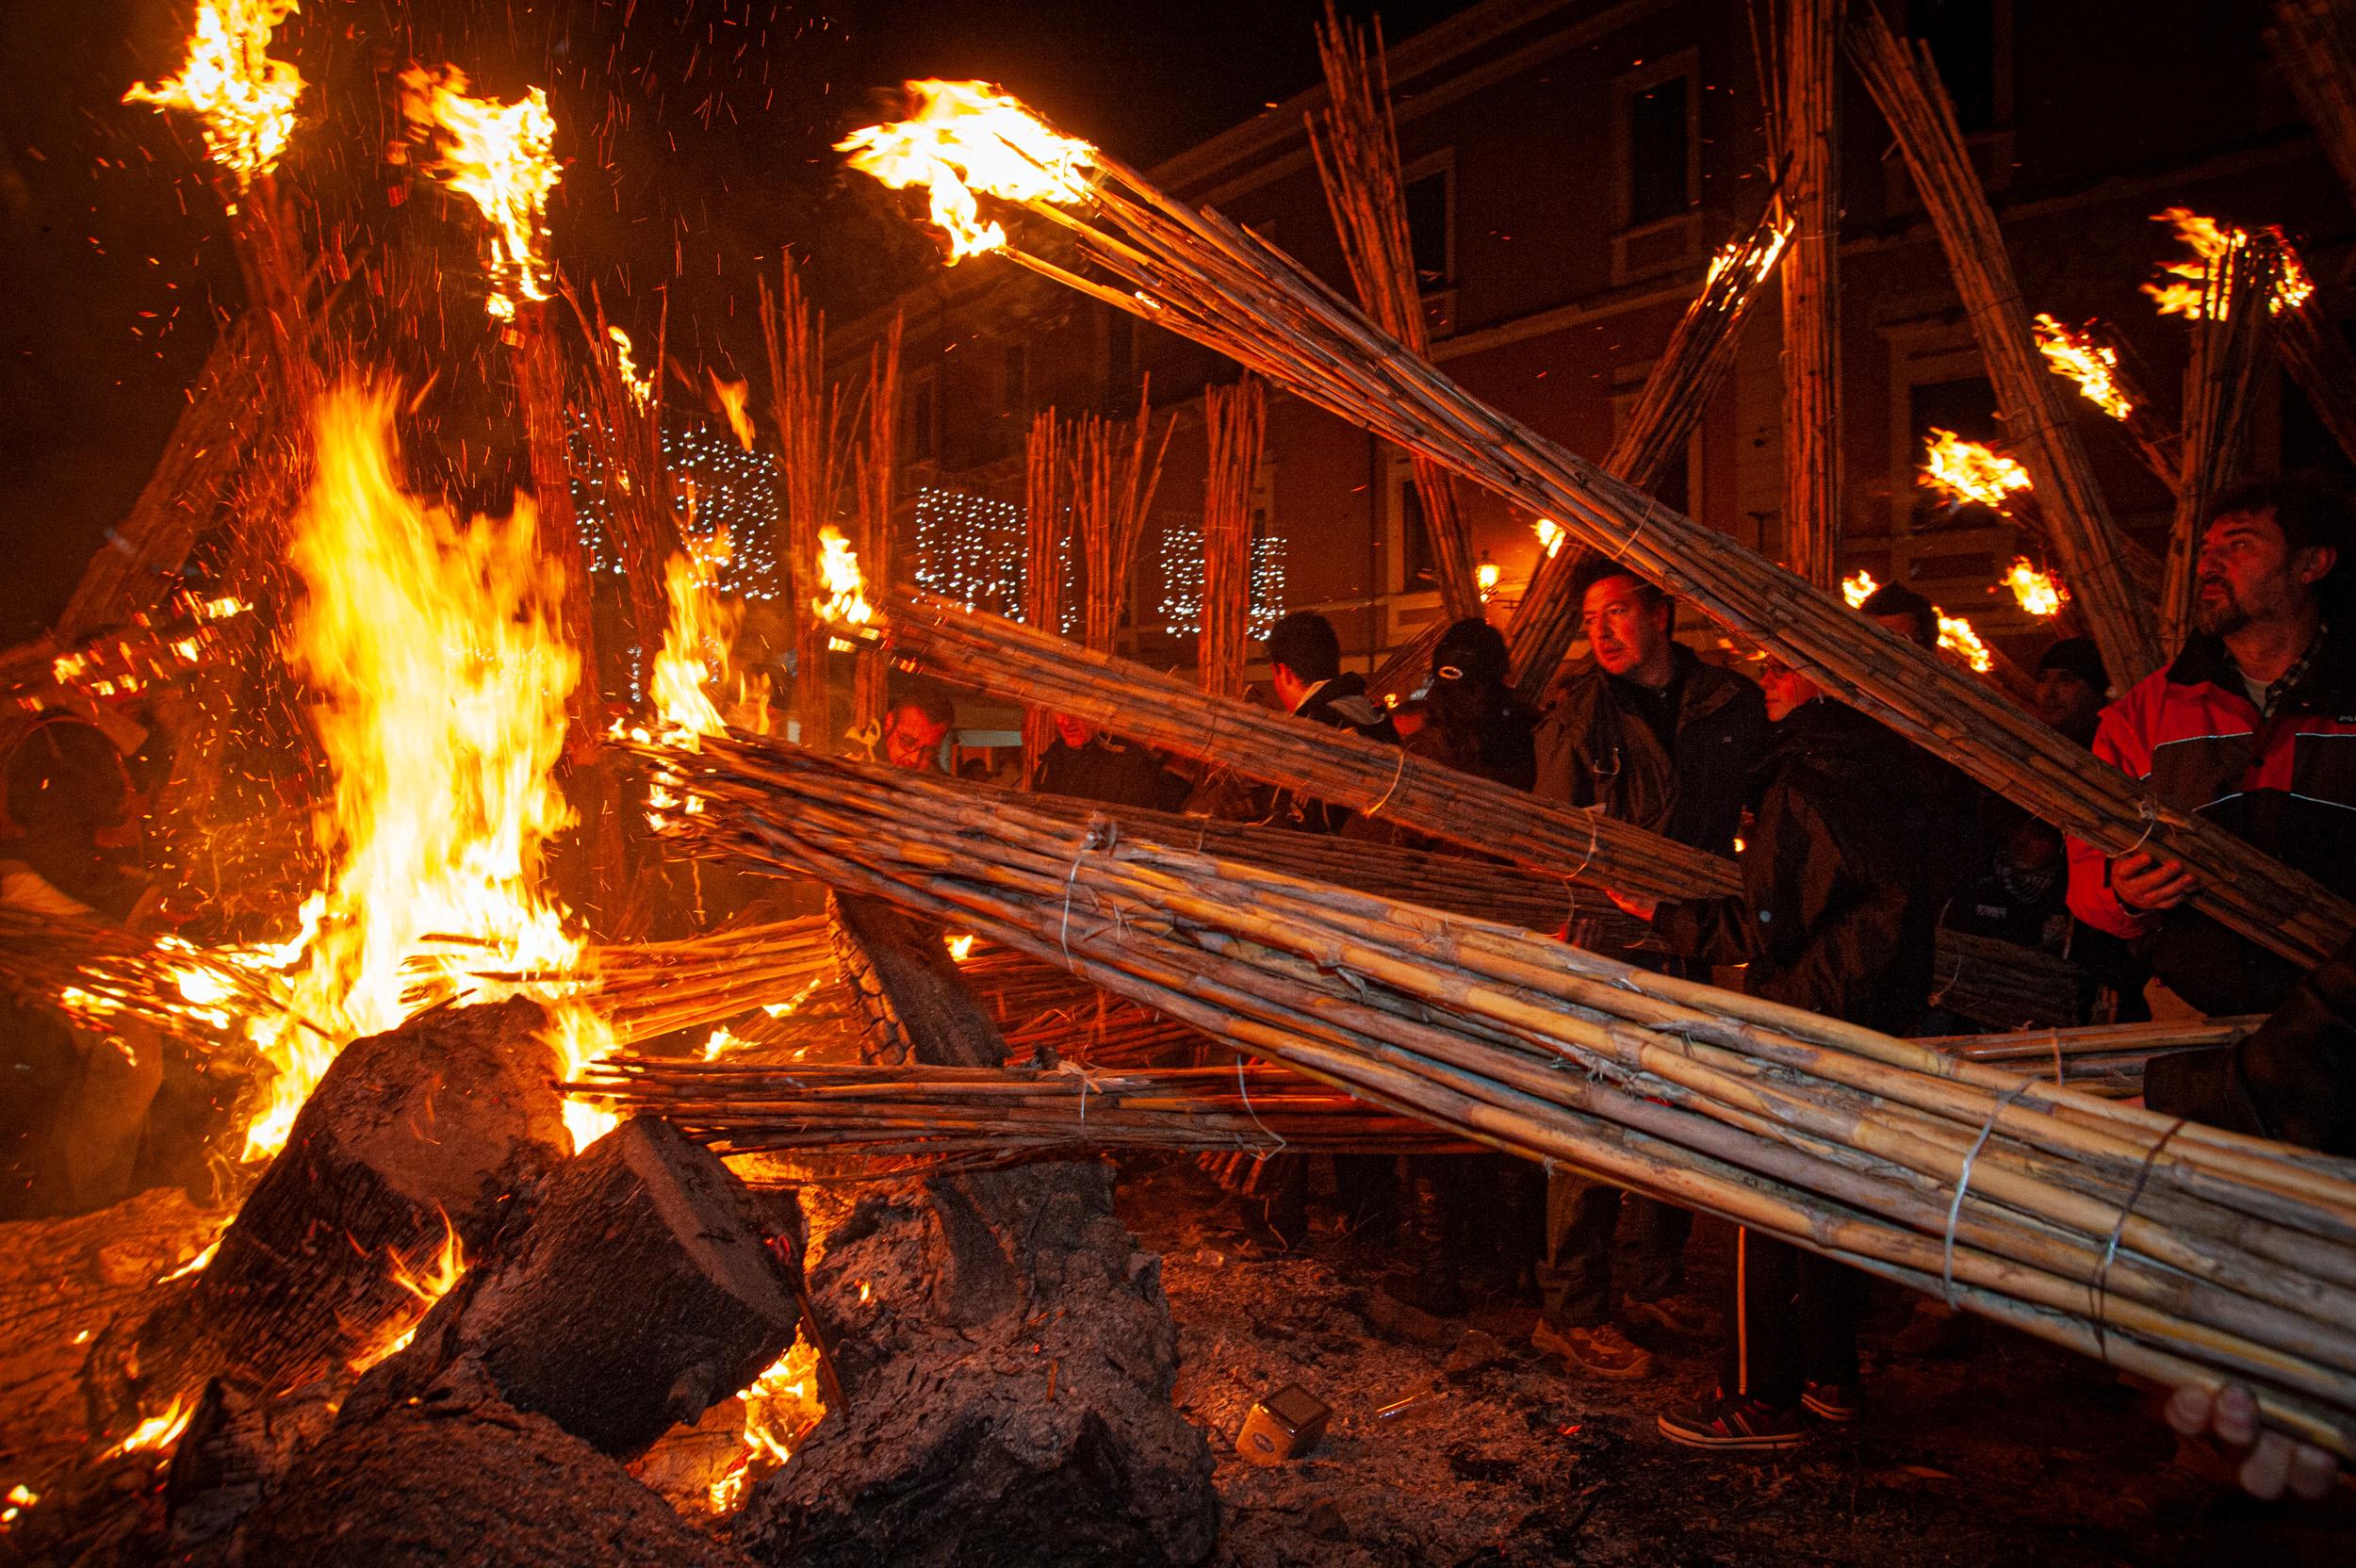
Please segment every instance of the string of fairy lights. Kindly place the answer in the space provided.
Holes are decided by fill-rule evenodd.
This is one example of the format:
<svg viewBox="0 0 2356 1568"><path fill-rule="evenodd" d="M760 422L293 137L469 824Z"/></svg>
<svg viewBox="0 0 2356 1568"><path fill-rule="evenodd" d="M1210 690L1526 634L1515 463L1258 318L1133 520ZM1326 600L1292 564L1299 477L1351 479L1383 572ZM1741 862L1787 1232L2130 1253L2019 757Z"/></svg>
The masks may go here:
<svg viewBox="0 0 2356 1568"><path fill-rule="evenodd" d="M1201 529L1182 526L1170 528L1163 534L1159 562L1164 588L1159 609L1165 630L1173 637L1199 637L1202 633L1204 567ZM1284 540L1279 536L1254 534L1251 555L1249 629L1253 639L1266 638L1283 613L1285 580Z"/></svg>
<svg viewBox="0 0 2356 1568"><path fill-rule="evenodd" d="M696 416L665 411L662 437L663 459L683 509L692 495L691 525L698 537L709 537L715 528L727 527L732 550L720 585L725 593L757 600L776 599L785 590L772 538L779 502L775 465L766 452L745 450L727 429ZM572 488L578 535L593 573L618 576L622 569L608 529L609 505L605 477L596 447L577 413L570 431Z"/></svg>
<svg viewBox="0 0 2356 1568"><path fill-rule="evenodd" d="M978 611L1021 617L1028 559L1023 509L1014 503L944 486L923 486L915 498L916 579L919 587ZM1163 589L1157 610L1163 630L1177 638L1200 636L1203 575L1201 531L1181 524L1163 530L1158 561ZM1253 539L1251 578L1251 630L1255 637L1265 636L1283 613L1285 584L1285 541L1280 536L1262 534ZM1069 592L1059 616L1061 633L1072 636L1078 629L1079 611ZM1062 580L1074 582L1069 533L1058 540Z"/></svg>

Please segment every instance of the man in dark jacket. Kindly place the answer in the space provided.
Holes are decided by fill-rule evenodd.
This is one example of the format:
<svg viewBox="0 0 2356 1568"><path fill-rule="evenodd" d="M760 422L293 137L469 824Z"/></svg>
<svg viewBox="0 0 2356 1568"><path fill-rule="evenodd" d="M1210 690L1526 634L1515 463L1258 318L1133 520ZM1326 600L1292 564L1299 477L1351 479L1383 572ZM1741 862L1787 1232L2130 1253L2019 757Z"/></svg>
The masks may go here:
<svg viewBox="0 0 2356 1568"><path fill-rule="evenodd" d="M1190 782L1165 767L1149 747L1095 728L1077 717L1058 712L1053 717L1056 739L1047 747L1031 786L1036 792L1169 811L1181 809L1192 789Z"/></svg>
<svg viewBox="0 0 2356 1568"><path fill-rule="evenodd" d="M1297 717L1391 745L1399 744L1399 736L1387 711L1368 695L1364 676L1341 671L1339 639L1330 620L1313 612L1295 612L1279 619L1265 644L1271 665L1271 684L1280 705ZM1346 808L1304 797L1287 790L1276 796L1272 819L1304 831L1337 834L1353 814Z"/></svg>
<svg viewBox="0 0 2356 1568"><path fill-rule="evenodd" d="M2292 480L2250 485L2221 498L2211 513L2197 564L2195 630L2170 666L2147 677L2102 714L2094 754L2148 784L2168 807L2192 811L2302 871L2342 897L2356 894L2356 631L2326 618L2324 596L2348 538L2350 501L2336 490ZM2187 906L2195 880L2180 863L2141 851L2112 859L2091 844L2070 841L2070 908L2088 924L2128 939L2155 938L2152 970L2184 1002L2210 1016L2271 1011L2287 998L2299 976L2299 967Z"/></svg>
<svg viewBox="0 0 2356 1568"><path fill-rule="evenodd" d="M1747 993L1898 1035L1911 1031L1922 1011L1930 980L1935 910L1922 893L1922 845L1934 826L1912 783L1907 743L1873 719L1824 697L1808 678L1771 660L1762 678L1775 728L1751 836L1742 856L1743 892L1724 898L1661 903L1612 895L1623 909L1651 923L1672 951L1720 964L1744 964ZM1739 1239L1737 1327L1719 1393L1698 1408L1661 1416L1661 1433L1688 1446L1742 1449L1784 1448L1802 1442L1801 1408L1838 1423L1855 1415L1856 1327L1865 1277L1820 1256L1745 1229Z"/></svg>
<svg viewBox="0 0 2356 1568"><path fill-rule="evenodd" d="M1673 607L1660 590L1604 557L1592 557L1574 580L1597 668L1569 683L1540 725L1535 743L1539 796L1594 809L1721 856L1731 857L1750 776L1763 750L1767 722L1760 692L1743 676L1706 664L1672 637ZM1615 1309L1632 1319L1690 1335L1709 1331L1712 1315L1682 1292L1682 1260L1693 1215L1586 1175L1557 1169L1548 1183L1546 1255L1538 1273L1545 1306L1532 1341L1595 1376L1638 1378L1650 1370L1652 1354L1629 1339L1614 1320ZM1582 945L1600 946L1595 925L1582 921L1569 935ZM1624 1220L1627 1233L1618 1245L1615 1280L1614 1233Z"/></svg>

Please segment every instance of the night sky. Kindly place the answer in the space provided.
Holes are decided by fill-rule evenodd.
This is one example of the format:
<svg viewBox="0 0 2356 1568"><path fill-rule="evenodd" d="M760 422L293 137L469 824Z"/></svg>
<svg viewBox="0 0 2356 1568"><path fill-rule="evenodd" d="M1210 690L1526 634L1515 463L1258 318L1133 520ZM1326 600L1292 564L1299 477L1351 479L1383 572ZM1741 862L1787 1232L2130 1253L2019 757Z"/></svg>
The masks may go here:
<svg viewBox="0 0 2356 1568"><path fill-rule="evenodd" d="M391 77L411 61L458 64L483 91L508 99L532 84L549 88L566 172L550 211L554 259L576 288L598 290L614 316L648 343L666 307L671 358L692 368L758 356L754 282L791 245L818 301L841 319L885 301L936 264L929 240L871 180L846 178L829 143L873 115L878 90L912 74L994 79L1073 132L1146 166L1244 120L1316 81L1315 3L1236 0L1100 6L989 0L888 0L814 8L761 0L576 0L562 6L470 0L306 0L273 48L312 84L282 177L360 259L403 248L414 262L395 302L427 347L387 360L415 380L427 366L446 373L448 454L457 467L490 414L467 408L470 368L487 361L470 217L418 184L396 208ZM240 295L226 223L190 122L119 100L126 86L177 70L192 8L188 0L14 0L0 7L0 523L10 564L0 576L0 645L33 637L54 618L91 552L137 498L214 335L214 317ZM1464 0L1412 0L1381 8L1394 41L1465 7Z"/></svg>

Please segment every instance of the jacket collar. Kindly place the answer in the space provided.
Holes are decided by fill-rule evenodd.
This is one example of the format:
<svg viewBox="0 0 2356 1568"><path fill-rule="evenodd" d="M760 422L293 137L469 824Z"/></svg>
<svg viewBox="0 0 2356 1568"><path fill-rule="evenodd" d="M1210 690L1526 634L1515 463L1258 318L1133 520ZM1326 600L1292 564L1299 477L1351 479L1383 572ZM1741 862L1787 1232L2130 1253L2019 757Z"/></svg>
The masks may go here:
<svg viewBox="0 0 2356 1568"><path fill-rule="evenodd" d="M2297 686L2285 695L2278 711L2356 711L2356 641L2346 629L2346 612L2327 624L2321 646L2313 650ZM2192 635L2166 670L2168 684L2186 687L2208 682L2236 695L2244 694L2241 676L2219 636Z"/></svg>

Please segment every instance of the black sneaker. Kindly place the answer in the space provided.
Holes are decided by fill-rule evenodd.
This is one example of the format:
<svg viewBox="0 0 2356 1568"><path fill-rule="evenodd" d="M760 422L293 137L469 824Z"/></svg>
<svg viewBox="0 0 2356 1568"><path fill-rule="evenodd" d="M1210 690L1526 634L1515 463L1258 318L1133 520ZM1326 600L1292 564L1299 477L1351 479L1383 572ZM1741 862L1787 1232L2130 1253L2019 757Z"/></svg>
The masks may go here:
<svg viewBox="0 0 2356 1568"><path fill-rule="evenodd" d="M1856 1391L1847 1384L1811 1381L1803 1384L1802 1404L1810 1413L1829 1423L1845 1424L1857 1419L1860 1411Z"/></svg>
<svg viewBox="0 0 2356 1568"><path fill-rule="evenodd" d="M1662 1413L1656 1421L1661 1435L1679 1445L1703 1449L1748 1451L1786 1450L1802 1446L1808 1437L1795 1410L1770 1406L1755 1398L1719 1395L1687 1410Z"/></svg>

